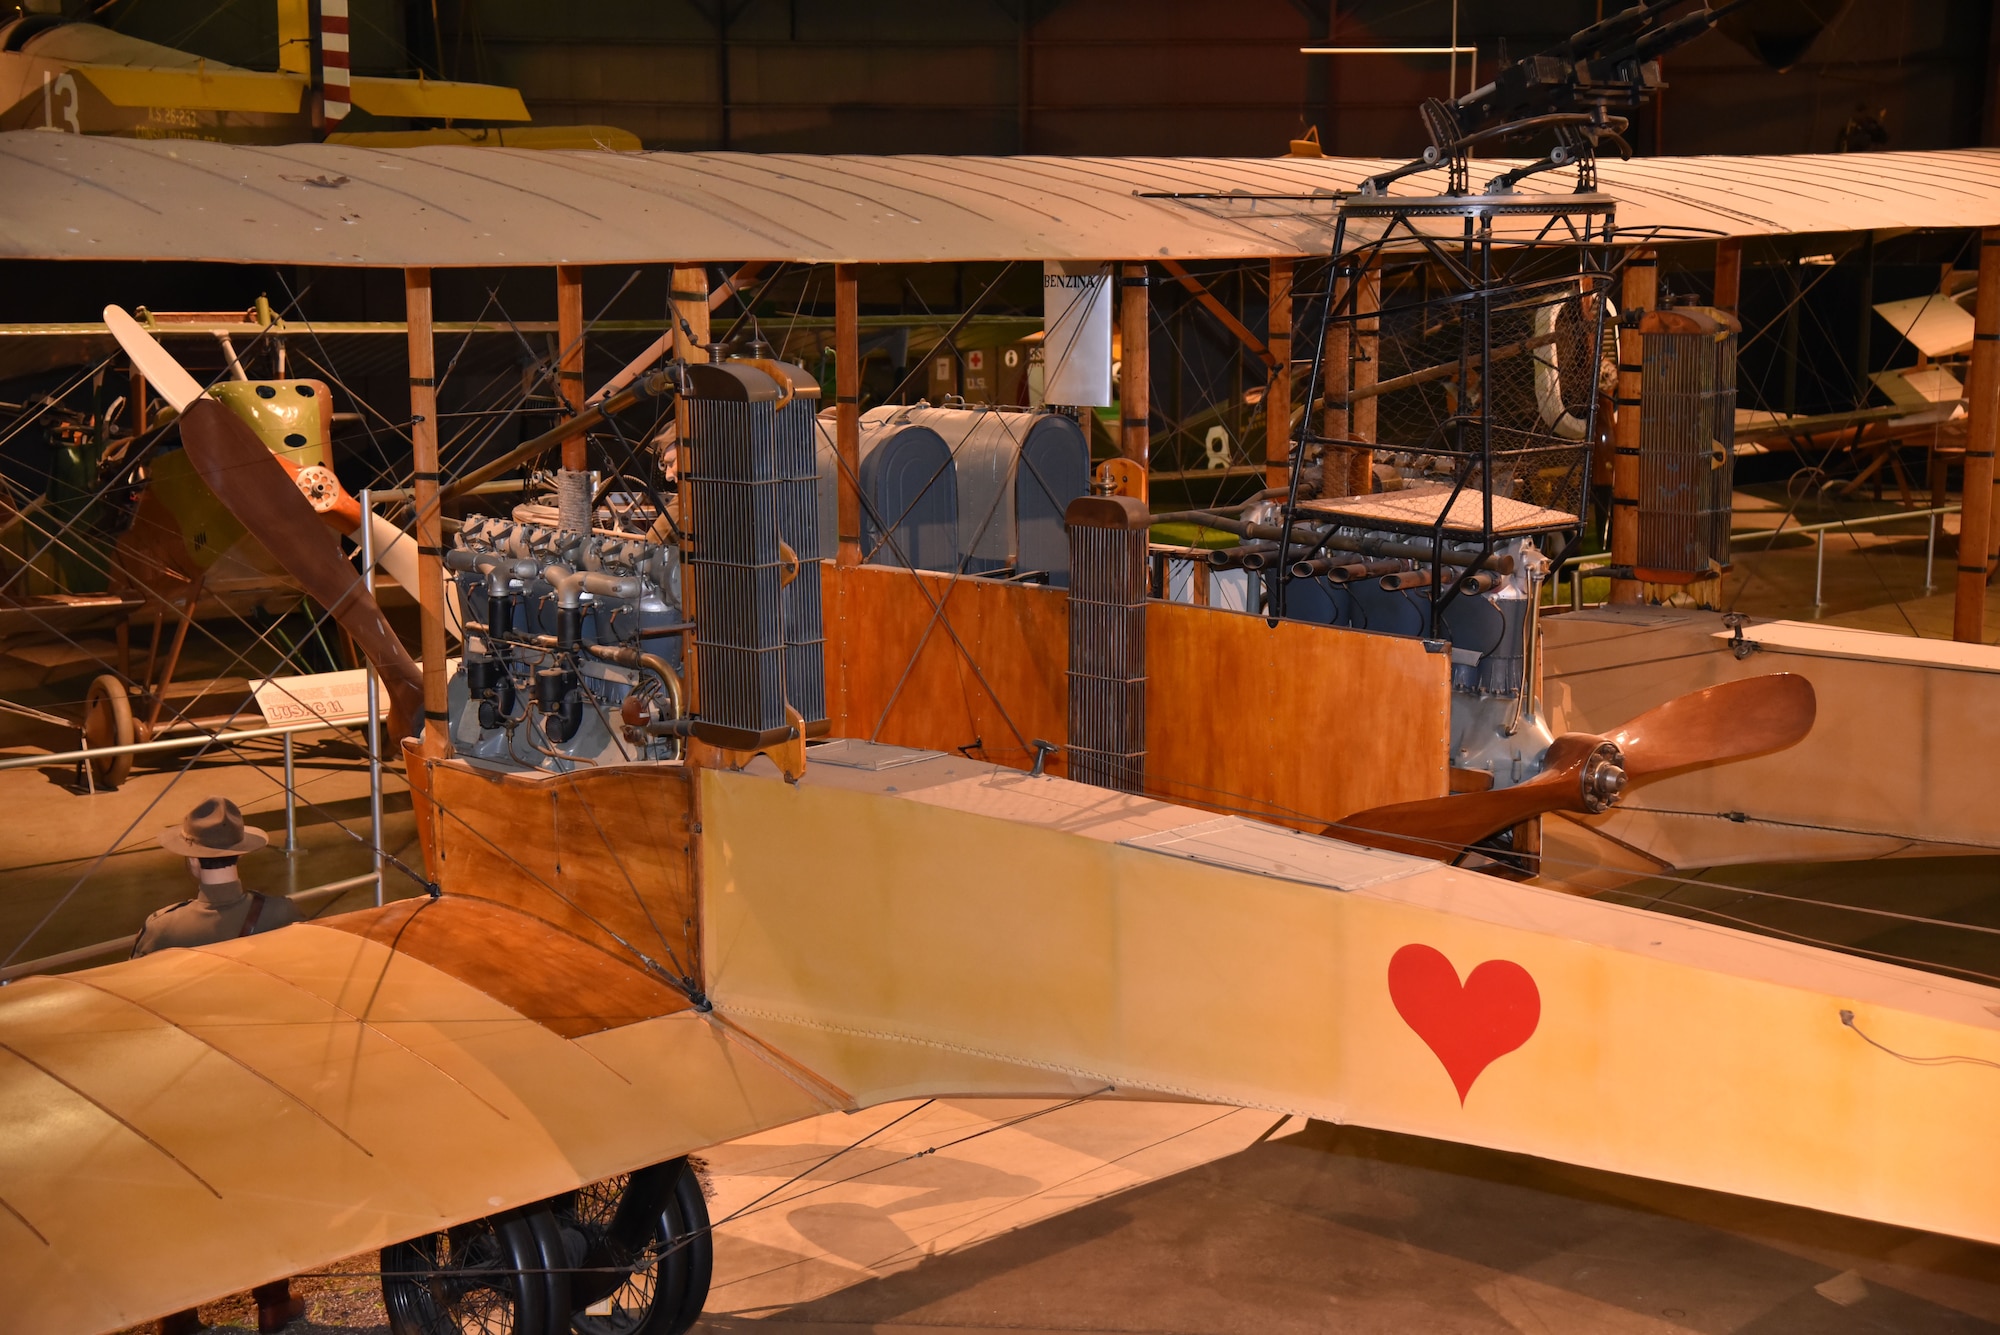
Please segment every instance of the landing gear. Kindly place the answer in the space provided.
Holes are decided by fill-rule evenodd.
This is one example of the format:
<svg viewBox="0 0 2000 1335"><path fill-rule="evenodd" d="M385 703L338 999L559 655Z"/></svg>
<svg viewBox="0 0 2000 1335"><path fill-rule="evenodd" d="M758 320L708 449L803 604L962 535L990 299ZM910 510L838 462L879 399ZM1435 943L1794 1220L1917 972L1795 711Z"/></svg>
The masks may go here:
<svg viewBox="0 0 2000 1335"><path fill-rule="evenodd" d="M713 1254L708 1209L699 1179L684 1157L587 1186L533 1207L504 1213L383 1249L381 1264L385 1305L393 1335L684 1335L699 1318L710 1288Z"/></svg>
<svg viewBox="0 0 2000 1335"><path fill-rule="evenodd" d="M699 1318L711 1284L713 1252L707 1204L698 1178L684 1157L585 1187L552 1203L573 1266L569 1331L577 1335L683 1335Z"/></svg>
<svg viewBox="0 0 2000 1335"><path fill-rule="evenodd" d="M550 1335L568 1309L568 1278L562 1240L547 1208L509 1212L385 1248L382 1255L384 1301L393 1335Z"/></svg>
<svg viewBox="0 0 2000 1335"><path fill-rule="evenodd" d="M83 733L86 744L90 749L132 745L137 737L129 694L122 680L114 674L102 674L95 678L88 689ZM94 787L107 790L116 789L128 778L135 758L129 753L88 760Z"/></svg>

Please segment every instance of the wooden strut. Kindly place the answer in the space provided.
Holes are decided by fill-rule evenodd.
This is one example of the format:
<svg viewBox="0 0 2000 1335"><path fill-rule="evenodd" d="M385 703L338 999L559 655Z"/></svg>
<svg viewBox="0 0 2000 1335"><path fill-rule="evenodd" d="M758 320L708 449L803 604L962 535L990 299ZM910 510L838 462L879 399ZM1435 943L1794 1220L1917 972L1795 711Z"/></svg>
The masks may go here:
<svg viewBox="0 0 2000 1335"><path fill-rule="evenodd" d="M412 430L413 483L412 487L413 537L416 542L424 721L422 736L423 756L436 759L453 755L449 729L444 614L443 540L440 489L431 274L428 268L410 268L404 271Z"/></svg>
<svg viewBox="0 0 2000 1335"><path fill-rule="evenodd" d="M709 361L710 297L706 268L698 266L681 266L672 270L670 294L675 313L675 354L688 362ZM689 610L696 605L695 575L690 562L693 528L691 487L684 484L677 487L678 521L682 537L680 606ZM691 717L700 714L700 656L692 635L684 639L683 675L686 711ZM675 398L677 448L676 471L682 480L691 473L691 438L687 399ZM699 749L691 737L686 755L695 758Z"/></svg>
<svg viewBox="0 0 2000 1335"><path fill-rule="evenodd" d="M1354 396L1348 438L1354 442L1375 442L1377 438L1377 396L1371 392L1377 384L1379 363L1380 323L1378 313L1381 305L1382 277L1378 254L1356 278L1352 379ZM1369 495L1374 489L1374 450L1351 445L1348 450L1348 492L1352 495Z"/></svg>
<svg viewBox="0 0 2000 1335"><path fill-rule="evenodd" d="M619 373L591 394L586 403L594 405L614 395L640 376L643 371L675 350L677 322L664 332L637 357L632 359ZM708 302L711 312L720 307L724 301L751 286L755 278L769 264L761 261L753 261L743 265L709 296Z"/></svg>
<svg viewBox="0 0 2000 1335"><path fill-rule="evenodd" d="M1145 499L1147 474L1150 467L1150 374L1148 266L1144 263L1124 264L1119 282L1121 291L1120 322L1122 344L1120 394L1120 455L1136 466L1139 488L1138 499Z"/></svg>
<svg viewBox="0 0 2000 1335"><path fill-rule="evenodd" d="M1742 263L1742 238L1724 238L1717 241L1716 252L1713 305L1736 316L1740 302Z"/></svg>
<svg viewBox="0 0 2000 1335"><path fill-rule="evenodd" d="M1323 391L1317 405L1308 405L1308 413L1316 406L1320 409L1320 436L1330 440L1346 440L1349 434L1349 405L1352 400L1352 322L1334 317L1327 321L1321 354ZM1321 478L1318 494L1324 500L1350 495L1349 480L1353 467L1350 447L1327 445L1321 460ZM1354 281L1336 271L1328 298L1332 312L1347 302Z"/></svg>
<svg viewBox="0 0 2000 1335"><path fill-rule="evenodd" d="M1655 306L1657 298L1657 259L1654 251L1639 247L1628 257L1623 281L1618 348L1618 372L1614 444L1611 540L1613 565L1631 569L1638 564L1639 535L1638 520L1639 461L1643 338L1638 329L1639 318ZM1644 584L1635 578L1612 578L1611 602L1635 605L1644 599Z"/></svg>
<svg viewBox="0 0 2000 1335"><path fill-rule="evenodd" d="M1353 406L1388 393L1441 380L1456 378L1460 373L1460 362L1453 360L1352 390L1347 394L1345 403L1332 403L1334 407ZM1492 361L1506 360L1558 342L1559 335L1555 331L1495 348L1492 354ZM1482 369L1486 358L1474 353L1466 363L1471 370Z"/></svg>
<svg viewBox="0 0 2000 1335"><path fill-rule="evenodd" d="M854 566L861 564L861 508L858 487L859 463L859 400L861 373L858 345L858 268L854 264L835 265L835 329L837 498L837 565Z"/></svg>
<svg viewBox="0 0 2000 1335"><path fill-rule="evenodd" d="M2000 438L2000 228L1988 228L1981 232L1974 340L1967 386L1968 422L1954 609L1953 639L1962 642L1983 643L1988 554L1991 550L1996 473L1994 453Z"/></svg>
<svg viewBox="0 0 2000 1335"><path fill-rule="evenodd" d="M1188 273L1182 265L1170 259L1156 261L1189 292L1236 337L1268 366L1275 366L1277 359L1275 354L1259 339L1218 299L1197 279Z"/></svg>
<svg viewBox="0 0 2000 1335"><path fill-rule="evenodd" d="M141 737L150 740L163 708L167 687L176 671L188 631L195 619L196 607L203 592L207 570L198 571L188 590L184 611L175 631L172 642L157 684L152 686L153 694ZM156 614L152 651L157 652L163 618ZM149 654L148 679L151 686L152 659Z"/></svg>
<svg viewBox="0 0 2000 1335"><path fill-rule="evenodd" d="M557 394L573 417L583 412L586 396L584 381L585 331L583 300L583 271L581 266L563 265L557 267L558 357L557 374ZM582 472L588 468L586 436L580 431L562 440L561 465L565 471ZM413 319L410 336L414 347L417 334Z"/></svg>
<svg viewBox="0 0 2000 1335"><path fill-rule="evenodd" d="M1265 481L1268 488L1286 487L1290 475L1292 360L1292 292L1295 266L1291 259L1272 259L1269 263L1268 303L1268 373L1264 399L1265 427Z"/></svg>

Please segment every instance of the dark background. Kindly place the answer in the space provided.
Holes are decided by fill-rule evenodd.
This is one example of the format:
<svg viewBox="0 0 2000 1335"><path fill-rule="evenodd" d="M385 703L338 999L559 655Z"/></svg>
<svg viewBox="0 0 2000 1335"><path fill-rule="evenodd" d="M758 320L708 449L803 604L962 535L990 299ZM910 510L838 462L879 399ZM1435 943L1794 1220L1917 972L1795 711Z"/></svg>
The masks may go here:
<svg viewBox="0 0 2000 1335"><path fill-rule="evenodd" d="M596 0L560 5L531 0L353 0L356 72L458 78L518 86L538 123L605 123L632 131L650 148L810 152L1260 155L1284 152L1288 139L1314 124L1333 153L1404 154L1422 146L1415 102L1446 89L1445 57L1302 57L1300 45L1445 45L1452 0ZM1761 0L1753 11L1771 58L1794 62L1782 75L1728 34L1712 34L1670 56L1662 108L1634 128L1641 154L1832 152L1859 108L1880 121L1889 148L1930 149L1996 142L1991 0ZM121 30L241 65L275 65L275 14L269 0L115 0L98 19ZM1460 0L1460 44L1477 46L1480 79L1491 77L1502 42L1514 59L1549 45L1623 3L1594 0Z"/></svg>

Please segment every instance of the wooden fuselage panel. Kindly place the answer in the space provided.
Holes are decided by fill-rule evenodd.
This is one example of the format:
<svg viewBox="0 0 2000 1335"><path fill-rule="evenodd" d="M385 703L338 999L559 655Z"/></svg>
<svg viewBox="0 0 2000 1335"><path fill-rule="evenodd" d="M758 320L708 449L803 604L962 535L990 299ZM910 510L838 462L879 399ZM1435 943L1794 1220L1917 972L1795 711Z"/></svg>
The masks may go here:
<svg viewBox="0 0 2000 1335"><path fill-rule="evenodd" d="M1379 805L1444 796L1448 791L1451 714L1448 655L1428 652L1418 640L1154 600L1147 608L1147 793L1170 801L1247 815L1315 832L1347 815Z"/></svg>
<svg viewBox="0 0 2000 1335"><path fill-rule="evenodd" d="M1147 608L1147 791L1176 802L1247 814L1314 831L1358 809L1445 795L1448 790L1449 660L1415 640L1155 600ZM834 735L972 756L1020 770L1030 768L1035 738L1062 743L1067 734L1068 598L1061 589L870 566L842 568L824 564L829 715ZM1047 773L1065 773L1060 752L1050 758Z"/></svg>
<svg viewBox="0 0 2000 1335"><path fill-rule="evenodd" d="M2000 990L1806 946L1516 884L1410 857L944 756L875 772L824 766L796 786L753 773L701 772L708 993L722 1013L865 1103L889 1093L1145 1092L1368 1125L2000 1243L2000 1159L1991 1153L2000 1046Z"/></svg>
<svg viewBox="0 0 2000 1335"><path fill-rule="evenodd" d="M700 969L693 881L691 788L688 772L678 765L654 763L602 767L568 774L495 772L476 768L461 760L425 760L411 743L405 750L427 868L444 894L489 900L542 919L624 960L641 954L677 977L693 978Z"/></svg>

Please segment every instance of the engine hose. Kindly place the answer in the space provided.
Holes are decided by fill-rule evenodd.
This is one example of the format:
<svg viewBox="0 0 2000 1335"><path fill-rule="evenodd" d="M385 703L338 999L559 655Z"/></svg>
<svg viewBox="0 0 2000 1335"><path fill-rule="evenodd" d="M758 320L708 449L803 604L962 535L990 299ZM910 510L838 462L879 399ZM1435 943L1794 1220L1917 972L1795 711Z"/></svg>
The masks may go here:
<svg viewBox="0 0 2000 1335"><path fill-rule="evenodd" d="M660 680L666 689L672 704L674 718L679 719L685 715L684 690L680 676L672 666L660 657L628 646L592 644L587 647L595 657L622 667L650 672Z"/></svg>

